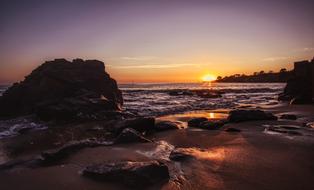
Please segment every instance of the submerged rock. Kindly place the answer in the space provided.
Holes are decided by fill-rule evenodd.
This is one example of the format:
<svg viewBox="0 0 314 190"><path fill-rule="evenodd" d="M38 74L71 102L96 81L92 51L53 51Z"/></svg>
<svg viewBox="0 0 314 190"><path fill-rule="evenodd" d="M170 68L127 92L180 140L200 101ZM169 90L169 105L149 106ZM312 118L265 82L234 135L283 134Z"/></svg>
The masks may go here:
<svg viewBox="0 0 314 190"><path fill-rule="evenodd" d="M155 124L155 130L158 131L173 130L180 129L179 124L179 123L171 121L161 121Z"/></svg>
<svg viewBox="0 0 314 190"><path fill-rule="evenodd" d="M30 75L26 76L24 81L16 83L7 90L0 98L0 118L4 118L13 117L36 113L42 120L68 120L82 118L93 119L100 115L104 115L109 111L115 111L119 110L123 102L121 92L118 88L115 80L110 78L109 74L105 72L105 67L103 62L95 60L88 60L84 61L80 59L76 59L71 62L64 59L54 59L56 60L46 62L34 70Z"/></svg>
<svg viewBox="0 0 314 190"><path fill-rule="evenodd" d="M137 131L131 128L126 128L119 134L120 135L116 138L115 143L126 143L143 142L152 142L151 140L147 139L144 137Z"/></svg>
<svg viewBox="0 0 314 190"><path fill-rule="evenodd" d="M263 110L233 110L229 112L228 121L231 122L241 122L246 121L263 120L277 120L277 117L275 116L271 113L262 111Z"/></svg>
<svg viewBox="0 0 314 190"><path fill-rule="evenodd" d="M82 175L96 180L103 181L115 182L121 184L121 183L127 186L135 188L139 188L141 189L146 187L152 185L163 182L167 182L170 178L168 168L165 164L155 161L137 162L125 161L120 162L112 162L88 166L82 171Z"/></svg>

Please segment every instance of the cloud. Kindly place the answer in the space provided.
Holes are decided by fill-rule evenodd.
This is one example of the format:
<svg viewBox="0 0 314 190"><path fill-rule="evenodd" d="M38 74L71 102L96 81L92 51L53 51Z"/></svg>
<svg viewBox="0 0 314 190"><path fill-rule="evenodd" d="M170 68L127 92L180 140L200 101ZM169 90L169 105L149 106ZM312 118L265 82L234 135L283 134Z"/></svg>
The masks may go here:
<svg viewBox="0 0 314 190"><path fill-rule="evenodd" d="M200 66L197 64L146 64L144 65L131 65L117 66L111 65L109 66L121 69L158 69L171 68L175 68L187 66Z"/></svg>
<svg viewBox="0 0 314 190"><path fill-rule="evenodd" d="M139 56L131 57L125 56L127 57L120 57L120 59L132 61L144 61L156 59L158 57L150 56Z"/></svg>
<svg viewBox="0 0 314 190"><path fill-rule="evenodd" d="M263 61L270 62L272 62L276 61L285 60L289 58L287 57L267 57L269 58L264 58Z"/></svg>
<svg viewBox="0 0 314 190"><path fill-rule="evenodd" d="M303 51L314 51L314 48L310 47L307 47L303 48Z"/></svg>

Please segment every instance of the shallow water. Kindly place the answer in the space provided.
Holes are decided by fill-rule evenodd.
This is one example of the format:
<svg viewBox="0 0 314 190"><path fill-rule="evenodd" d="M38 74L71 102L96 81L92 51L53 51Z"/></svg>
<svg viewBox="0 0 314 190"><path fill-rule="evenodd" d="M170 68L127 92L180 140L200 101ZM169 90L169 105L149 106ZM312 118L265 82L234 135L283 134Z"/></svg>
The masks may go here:
<svg viewBox="0 0 314 190"><path fill-rule="evenodd" d="M254 107L270 105L274 105L278 103L277 98L278 94L283 91L285 84L283 83L174 83L152 84L120 84L119 87L123 92L124 104L123 109L128 112L142 116L162 116L172 114L176 114L167 119L173 120L173 119L181 121L185 119L188 119L179 114L187 111L200 110L229 109L237 107ZM10 121L0 121L0 139L18 135L21 131L43 129L47 128L42 124L26 118L18 118ZM187 89L191 90L200 89L220 90L224 93L221 98L203 98L196 96L188 96L184 95L174 96L169 95L170 90L177 90L180 89ZM9 87L3 84L0 88L0 95ZM207 113L212 115L204 116L209 118L220 116L218 114L218 113ZM205 113L198 114L196 113L188 118L203 116Z"/></svg>
<svg viewBox="0 0 314 190"><path fill-rule="evenodd" d="M228 109L241 106L257 106L274 105L278 103L277 99L278 94L282 92L285 85L284 83L191 83L187 84L181 83L174 83L172 84L120 84L119 87L123 92L124 101L124 109L132 113L145 116L151 116L171 114L194 110L224 109ZM221 98L204 98L196 96L189 96L185 95L173 96L169 95L169 91L178 90L180 89L187 89L191 90L200 89L218 90L225 92Z"/></svg>

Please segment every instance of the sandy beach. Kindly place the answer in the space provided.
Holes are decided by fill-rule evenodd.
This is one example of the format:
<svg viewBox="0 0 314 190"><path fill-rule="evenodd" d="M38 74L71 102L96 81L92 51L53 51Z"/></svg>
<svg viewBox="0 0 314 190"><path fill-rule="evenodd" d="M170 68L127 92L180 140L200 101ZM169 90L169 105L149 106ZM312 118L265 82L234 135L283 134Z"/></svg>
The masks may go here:
<svg viewBox="0 0 314 190"><path fill-rule="evenodd" d="M0 171L0 182L2 190L13 189L30 189L34 190L47 189L128 189L124 186L112 183L95 181L81 176L80 172L87 164L122 160L135 161L160 160L168 166L170 173L170 178L169 182L152 186L147 189L258 189L262 190L267 189L300 189L309 190L314 188L313 182L314 178L314 154L313 150L314 144L314 128L305 127L304 123L314 122L314 107L310 105L279 105L263 109L278 115L285 113L292 113L298 116L296 121L280 119L276 121L254 121L228 124L219 130L206 130L186 127L186 121L197 116L204 116L210 119L225 118L229 110L201 111L160 117L156 120L170 120L182 122L183 129L160 132L147 136L155 142L151 143L137 143L90 148L85 148L71 155L56 165L31 168L23 164L19 165L7 170ZM66 134L72 134L74 139L83 139L90 135L86 130L87 124L81 124L73 128L52 129L27 134L1 141L1 147L2 160L5 160L34 157L42 151L51 148L60 146L61 138L68 138ZM192 156L192 159L181 161L170 161L169 154L176 148L182 148L183 151ZM270 126L277 126L290 131L296 131L299 133L279 133L266 130ZM240 129L242 132L228 132L224 130L229 127ZM92 125L99 126L99 123L92 124L88 123L88 128ZM59 135L51 135L57 131ZM89 133L96 134L93 130ZM61 134L59 130L65 130Z"/></svg>

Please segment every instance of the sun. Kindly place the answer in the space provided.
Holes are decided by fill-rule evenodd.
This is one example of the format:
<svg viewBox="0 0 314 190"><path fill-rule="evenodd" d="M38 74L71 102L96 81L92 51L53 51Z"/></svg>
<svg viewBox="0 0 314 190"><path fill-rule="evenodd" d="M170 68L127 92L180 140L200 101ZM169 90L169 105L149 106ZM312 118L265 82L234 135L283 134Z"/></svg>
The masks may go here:
<svg viewBox="0 0 314 190"><path fill-rule="evenodd" d="M210 74L205 74L207 75L202 76L202 81L205 82L211 82L216 80L218 78L214 75Z"/></svg>

